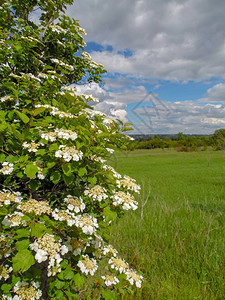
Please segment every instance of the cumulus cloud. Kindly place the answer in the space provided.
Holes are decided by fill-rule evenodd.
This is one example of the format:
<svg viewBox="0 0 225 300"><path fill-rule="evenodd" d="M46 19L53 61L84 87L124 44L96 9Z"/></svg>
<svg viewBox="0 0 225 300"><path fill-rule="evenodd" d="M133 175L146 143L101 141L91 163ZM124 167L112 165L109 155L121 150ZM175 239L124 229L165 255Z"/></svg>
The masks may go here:
<svg viewBox="0 0 225 300"><path fill-rule="evenodd" d="M109 44L113 46L114 51L110 52L106 51L102 53L95 52L93 55L94 59L104 63L109 72L118 72L154 78L160 78L172 80L199 80L208 79L214 76L225 77L225 46L224 42L225 34L224 30L225 26L225 20L224 16L225 4L224 0L166 0L122 0L116 3L108 0L77 0L74 5L68 11L70 15L79 19L81 24L88 31L87 41L94 41L104 45ZM117 51L128 48L134 52L133 56L125 57Z"/></svg>
<svg viewBox="0 0 225 300"><path fill-rule="evenodd" d="M188 134L198 133L199 134L207 134L212 133L217 129L225 126L225 103L215 103L213 100L220 99L221 85L217 85L207 90L207 95L210 96L211 103L205 103L205 98L200 99L197 101L182 101L170 102L159 99L156 93L148 93L144 86L137 86L132 89L126 89L110 92L108 92L95 83L91 84L86 86L79 86L80 92L90 94L96 97L99 97L100 102L94 105L96 109L102 111L112 118L118 118L125 122L130 121L133 125L134 129L132 133L141 134L157 133L166 134L173 134L178 132L182 132ZM133 105L131 109L127 109L129 105Z"/></svg>
<svg viewBox="0 0 225 300"><path fill-rule="evenodd" d="M139 116L139 123L135 127L135 133L140 133L144 134L153 133L169 133L173 134L178 132L182 132L188 134L198 133L199 134L207 134L212 133L216 130L224 126L225 122L224 118L225 114L225 106L221 105L205 104L198 104L194 101L186 101L170 103L168 107L168 102L160 101L158 104L147 107L139 107L134 111L135 115ZM167 106L169 110L165 108ZM165 107L162 106L163 103Z"/></svg>

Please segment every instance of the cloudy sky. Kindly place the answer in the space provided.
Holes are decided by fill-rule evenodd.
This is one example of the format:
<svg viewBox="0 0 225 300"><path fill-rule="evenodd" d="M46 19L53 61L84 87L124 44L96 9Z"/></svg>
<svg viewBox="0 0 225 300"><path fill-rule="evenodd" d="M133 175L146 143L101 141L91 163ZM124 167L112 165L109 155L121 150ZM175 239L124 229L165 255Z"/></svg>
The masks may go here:
<svg viewBox="0 0 225 300"><path fill-rule="evenodd" d="M87 33L86 40L87 46L86 50L90 53L95 61L103 64L108 72L103 78L103 84L100 86L96 84L89 86L82 87L81 90L99 97L100 101L95 109L103 110L110 115L132 122L134 127L133 133L175 133L180 132L192 134L210 134L219 128L225 128L225 0L81 0L76 0L73 6L69 7L67 13L78 20Z"/></svg>

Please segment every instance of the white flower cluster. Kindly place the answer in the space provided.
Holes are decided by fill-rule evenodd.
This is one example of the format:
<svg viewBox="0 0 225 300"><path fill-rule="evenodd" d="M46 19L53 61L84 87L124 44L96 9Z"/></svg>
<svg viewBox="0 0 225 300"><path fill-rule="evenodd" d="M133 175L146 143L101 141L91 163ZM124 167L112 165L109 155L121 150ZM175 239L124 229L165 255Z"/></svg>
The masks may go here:
<svg viewBox="0 0 225 300"><path fill-rule="evenodd" d="M140 193L140 185L136 184L136 180L126 175L125 175L123 179L119 180L117 180L117 184L119 188L122 187L126 188L127 189L135 192Z"/></svg>
<svg viewBox="0 0 225 300"><path fill-rule="evenodd" d="M13 165L14 167L14 164L13 163L5 162L2 163L2 168L0 169L0 173L2 173L4 175L8 175L12 173L14 169Z"/></svg>
<svg viewBox="0 0 225 300"><path fill-rule="evenodd" d="M38 282L36 282L32 281L30 285L28 282L21 281L23 282L18 281L13 288L13 291L16 295L14 297L8 296L3 295L3 299L10 300L36 300L40 299L42 295L42 291L39 288L40 286Z"/></svg>
<svg viewBox="0 0 225 300"><path fill-rule="evenodd" d="M91 216L87 214L82 214L84 215L80 215L76 216L76 226L81 228L82 230L85 234L89 234L91 235L96 232L96 228L98 228L99 227L97 221L97 219L92 216Z"/></svg>
<svg viewBox="0 0 225 300"><path fill-rule="evenodd" d="M58 25L50 25L49 27L51 28L52 32L62 33L66 34L67 32L67 30Z"/></svg>
<svg viewBox="0 0 225 300"><path fill-rule="evenodd" d="M115 276L109 275L105 275L107 276L101 276L102 280L103 279L106 286L117 285L115 284L119 283L119 281L117 277Z"/></svg>
<svg viewBox="0 0 225 300"><path fill-rule="evenodd" d="M74 214L75 213L73 213L68 210L60 210L56 208L55 208L52 213L52 217L56 220L62 221L66 221L68 226L73 226L76 222L76 218Z"/></svg>
<svg viewBox="0 0 225 300"><path fill-rule="evenodd" d="M59 116L59 118L74 118L74 115L70 114L72 113L67 113L63 111L58 111L60 110L56 107L48 105L37 104L36 106L35 104L35 108L43 107L44 108L49 109L51 110L50 114L54 116Z"/></svg>
<svg viewBox="0 0 225 300"><path fill-rule="evenodd" d="M61 66L70 71L73 71L74 69L75 68L71 65L64 63L64 62L57 59L51 59L51 61Z"/></svg>
<svg viewBox="0 0 225 300"><path fill-rule="evenodd" d="M88 102L93 102L91 101L98 103L99 101L99 99L94 97L94 96L90 94L91 95L84 94L79 95L86 100Z"/></svg>
<svg viewBox="0 0 225 300"><path fill-rule="evenodd" d="M137 288L141 288L142 280L143 282L143 277L142 275L138 275L133 269L129 269L129 265L124 260L117 257L112 257L109 259L109 263L112 269L119 271L119 273L124 273L126 276L131 285L134 285L134 282Z"/></svg>
<svg viewBox="0 0 225 300"><path fill-rule="evenodd" d="M46 139L44 140L50 141L52 142L56 140L57 135L56 132L42 132L41 134L41 138Z"/></svg>
<svg viewBox="0 0 225 300"><path fill-rule="evenodd" d="M121 179L122 178L121 174L117 173L119 172L116 172L114 168L108 165L104 164L103 167L104 170L107 171L108 171L112 172L113 176L118 179Z"/></svg>
<svg viewBox="0 0 225 300"><path fill-rule="evenodd" d="M108 198L107 194L105 193L107 192L105 188L98 185L95 186L89 189L87 189L84 191L84 195L89 197L93 199L94 200L102 201L103 200Z"/></svg>
<svg viewBox="0 0 225 300"><path fill-rule="evenodd" d="M84 113L89 115L89 116L93 118L94 116L98 116L102 117L105 116L105 112L104 114L103 112L92 109L88 109L86 108L82 110L80 114Z"/></svg>
<svg viewBox="0 0 225 300"><path fill-rule="evenodd" d="M6 258L10 256L12 252L12 250L11 243L13 243L8 241L13 238L11 237L13 236L7 235L1 235L0 238L0 258L1 260L4 256Z"/></svg>
<svg viewBox="0 0 225 300"><path fill-rule="evenodd" d="M21 197L21 193L19 192L12 192L5 190L1 191L0 192L0 206L1 208L3 202L6 206L7 205L15 203L21 203L21 201L23 198Z"/></svg>
<svg viewBox="0 0 225 300"><path fill-rule="evenodd" d="M90 157L89 155L89 159L92 161L96 161L99 162L103 164L107 161L103 159L102 158L95 155L91 155Z"/></svg>
<svg viewBox="0 0 225 300"><path fill-rule="evenodd" d="M103 255L107 256L105 255L110 255L116 257L118 253L118 251L110 245L105 246L102 250L103 254Z"/></svg>
<svg viewBox="0 0 225 300"><path fill-rule="evenodd" d="M41 143L36 143L32 140L30 143L26 142L25 142L22 144L23 148L29 149L28 150L28 152L36 152L38 150L39 146L43 146L45 144Z"/></svg>
<svg viewBox="0 0 225 300"><path fill-rule="evenodd" d="M13 268L8 266L9 265L4 265L6 266L0 266L0 280L2 279L7 280L9 278L9 274L12 272Z"/></svg>
<svg viewBox="0 0 225 300"><path fill-rule="evenodd" d="M134 196L133 196L128 193L122 192L124 191L118 191L120 192L116 192L111 198L113 201L113 205L115 206L122 205L122 208L125 210L130 210L128 209L136 210L138 207L138 203L139 202L135 201Z"/></svg>
<svg viewBox="0 0 225 300"><path fill-rule="evenodd" d="M75 211L76 213L83 212L85 208L85 205L82 198L80 198L82 197L78 198L74 196L68 195L66 196L68 197L64 198L64 202L67 203L67 208L72 211Z"/></svg>
<svg viewBox="0 0 225 300"><path fill-rule="evenodd" d="M77 133L71 130L61 129L56 129L55 131L59 138L66 140L70 139L74 141L78 137Z"/></svg>
<svg viewBox="0 0 225 300"><path fill-rule="evenodd" d="M48 276L52 276L54 274L61 271L60 266L60 262L62 261L62 257L59 255L64 255L68 252L68 248L64 245L61 245L60 241L56 243L54 236L46 233L46 234L36 240L35 241L34 243L30 244L30 248L36 252L35 256L35 260L39 263L40 263L47 260L49 261L48 268Z"/></svg>
<svg viewBox="0 0 225 300"><path fill-rule="evenodd" d="M77 266L80 268L81 272L86 274L87 275L89 274L93 276L96 271L98 268L98 266L96 260L92 258L88 258L90 257L87 255L83 255L82 257L83 259L78 262Z"/></svg>
<svg viewBox="0 0 225 300"><path fill-rule="evenodd" d="M2 222L2 223L4 226L8 226L13 227L21 225L26 226L26 222L27 221L23 220L24 214L20 212L14 212L13 214L9 214L5 216Z"/></svg>
<svg viewBox="0 0 225 300"><path fill-rule="evenodd" d="M76 30L77 30L78 34L82 36L82 35L86 35L86 32L84 28L82 28L78 23L77 25L73 25Z"/></svg>
<svg viewBox="0 0 225 300"><path fill-rule="evenodd" d="M129 268L129 266L127 262L124 262L126 261L117 257L112 257L109 259L109 263L111 267L111 268L116 270L120 272L118 273L126 272Z"/></svg>
<svg viewBox="0 0 225 300"><path fill-rule="evenodd" d="M131 283L129 284L134 285L134 282L137 288L141 288L142 280L143 282L143 277L142 275L138 275L134 270L130 269L128 269L125 273L127 277L127 280Z"/></svg>
<svg viewBox="0 0 225 300"><path fill-rule="evenodd" d="M74 141L78 137L77 133L71 130L61 129L56 128L54 132L41 132L41 138L46 139L44 140L50 141L52 142L56 140L57 137L62 139L66 140L70 139Z"/></svg>
<svg viewBox="0 0 225 300"><path fill-rule="evenodd" d="M112 154L112 152L113 154L115 150L110 148L106 148L107 151Z"/></svg>
<svg viewBox="0 0 225 300"><path fill-rule="evenodd" d="M22 77L28 79L34 80L40 82L41 80L37 77L35 76L31 73L23 73L21 72Z"/></svg>
<svg viewBox="0 0 225 300"><path fill-rule="evenodd" d="M29 200L20 204L17 208L21 210L24 214L31 213L33 213L38 216L43 214L47 214L47 215L51 214L51 207L50 207L48 202L46 201L38 201L34 199L29 199Z"/></svg>
<svg viewBox="0 0 225 300"><path fill-rule="evenodd" d="M98 68L99 67L103 68L105 66L101 65L103 64L97 63L94 61L93 60L89 53L88 53L85 51L84 51L80 54L85 58L83 59L87 59L89 61L90 65L90 66L95 68L96 67Z"/></svg>
<svg viewBox="0 0 225 300"><path fill-rule="evenodd" d="M60 145L59 148L59 150L55 152L55 157L62 158L67 162L72 161L70 160L77 161L82 160L83 154L81 151L77 150L75 146L71 147L68 147L64 145Z"/></svg>

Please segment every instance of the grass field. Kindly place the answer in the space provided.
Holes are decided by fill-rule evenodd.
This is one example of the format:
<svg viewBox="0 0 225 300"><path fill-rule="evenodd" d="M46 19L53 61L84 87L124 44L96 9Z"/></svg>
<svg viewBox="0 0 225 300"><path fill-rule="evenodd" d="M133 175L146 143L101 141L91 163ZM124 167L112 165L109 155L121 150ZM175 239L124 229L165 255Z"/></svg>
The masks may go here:
<svg viewBox="0 0 225 300"><path fill-rule="evenodd" d="M118 249L121 254L130 264L144 275L145 281L141 290L131 299L225 299L225 153L221 151L215 151L183 153L172 150L163 150L137 150L133 152L119 154L109 160L111 165L122 174L126 174L136 179L142 186L142 192L138 199L140 204L138 210L128 213L114 225L112 234L111 243ZM147 200L142 213L141 204ZM150 196L147 195L150 189Z"/></svg>

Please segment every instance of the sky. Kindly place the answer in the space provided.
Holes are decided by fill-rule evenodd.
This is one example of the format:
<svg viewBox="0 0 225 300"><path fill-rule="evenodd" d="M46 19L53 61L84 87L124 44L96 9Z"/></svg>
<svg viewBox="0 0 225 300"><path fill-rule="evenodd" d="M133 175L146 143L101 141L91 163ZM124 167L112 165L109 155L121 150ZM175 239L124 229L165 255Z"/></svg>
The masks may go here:
<svg viewBox="0 0 225 300"><path fill-rule="evenodd" d="M103 81L100 85L95 83L78 87L79 91L91 94L101 100L94 107L111 116L133 124L133 134L174 134L180 132L187 134L211 134L219 128L225 128L225 0L88 0L76 0L74 4L68 8L67 14L78 20L87 33L85 40L87 44L86 51L90 53L94 61L103 64L108 72L103 77Z"/></svg>

